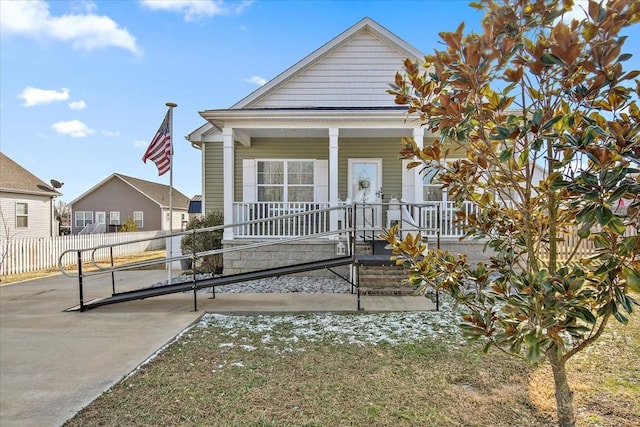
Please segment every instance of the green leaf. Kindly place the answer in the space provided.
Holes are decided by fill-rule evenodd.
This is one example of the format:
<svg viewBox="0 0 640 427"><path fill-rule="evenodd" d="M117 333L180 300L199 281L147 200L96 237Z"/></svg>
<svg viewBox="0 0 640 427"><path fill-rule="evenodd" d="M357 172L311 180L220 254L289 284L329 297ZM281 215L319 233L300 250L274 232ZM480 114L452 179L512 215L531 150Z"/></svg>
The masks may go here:
<svg viewBox="0 0 640 427"><path fill-rule="evenodd" d="M549 53L545 53L547 54L544 54L540 57L540 61L546 66L560 65L563 66L565 65L564 61L558 57L552 54Z"/></svg>
<svg viewBox="0 0 640 427"><path fill-rule="evenodd" d="M542 110L537 110L534 114L532 119L532 123L536 126L539 126L541 122L542 118Z"/></svg>
<svg viewBox="0 0 640 427"><path fill-rule="evenodd" d="M541 127L542 132L543 131L548 129L564 118L565 117L561 115L553 118L544 123Z"/></svg>
<svg viewBox="0 0 640 427"><path fill-rule="evenodd" d="M527 355L527 359L530 361L534 361L540 358L540 349L538 343L534 344L529 346Z"/></svg>
<svg viewBox="0 0 640 427"><path fill-rule="evenodd" d="M613 216L613 212L608 208L604 206L598 206L596 210L596 219L599 224L603 226L608 225L610 222Z"/></svg>
<svg viewBox="0 0 640 427"><path fill-rule="evenodd" d="M629 192L631 186L627 185L621 185L610 195L608 199L607 198L608 203L613 203L620 199L622 197Z"/></svg>
<svg viewBox="0 0 640 427"><path fill-rule="evenodd" d="M608 225L611 229L613 231L617 234L619 235L623 235L624 234L626 230L626 226L621 218L619 217L613 216L608 223Z"/></svg>
<svg viewBox="0 0 640 427"><path fill-rule="evenodd" d="M499 159L501 163L504 163L508 161L512 156L513 152L513 148L511 147L509 147L502 152Z"/></svg>
<svg viewBox="0 0 640 427"><path fill-rule="evenodd" d="M630 289L636 292L640 292L640 272L625 266L622 266L622 275Z"/></svg>
<svg viewBox="0 0 640 427"><path fill-rule="evenodd" d="M582 223L582 225L578 231L578 233L577 233L580 238L584 239L588 238L591 233L592 225L593 227L593 222L588 222Z"/></svg>

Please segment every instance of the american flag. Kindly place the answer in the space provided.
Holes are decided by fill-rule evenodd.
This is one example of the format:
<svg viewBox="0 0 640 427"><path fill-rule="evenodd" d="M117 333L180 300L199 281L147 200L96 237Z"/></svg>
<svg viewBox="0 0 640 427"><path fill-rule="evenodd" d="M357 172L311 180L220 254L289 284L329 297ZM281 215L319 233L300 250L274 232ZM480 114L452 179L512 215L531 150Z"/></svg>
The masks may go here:
<svg viewBox="0 0 640 427"><path fill-rule="evenodd" d="M171 166L171 155L172 148L170 126L170 116L171 110L169 110L166 115L161 125L146 151L142 159L145 164L147 159L151 159L156 165L158 169L159 177L170 170Z"/></svg>

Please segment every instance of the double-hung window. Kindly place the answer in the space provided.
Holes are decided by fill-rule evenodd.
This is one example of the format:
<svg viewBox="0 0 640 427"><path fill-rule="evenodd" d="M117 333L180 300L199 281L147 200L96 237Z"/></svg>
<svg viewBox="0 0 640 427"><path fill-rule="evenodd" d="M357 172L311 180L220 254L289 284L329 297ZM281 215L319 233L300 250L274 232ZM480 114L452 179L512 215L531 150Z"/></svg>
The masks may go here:
<svg viewBox="0 0 640 427"><path fill-rule="evenodd" d="M261 160L257 162L257 191L258 201L273 202L314 202L314 161L310 160Z"/></svg>
<svg viewBox="0 0 640 427"><path fill-rule="evenodd" d="M28 228L28 203L24 202L16 202L16 228Z"/></svg>
<svg viewBox="0 0 640 427"><path fill-rule="evenodd" d="M144 212L140 211L134 211L133 214L133 219L135 223L137 228L139 229L143 228L144 222L143 220Z"/></svg>
<svg viewBox="0 0 640 427"><path fill-rule="evenodd" d="M120 212L118 211L111 211L109 214L109 224L112 225L121 225L120 220Z"/></svg>
<svg viewBox="0 0 640 427"><path fill-rule="evenodd" d="M85 226L93 223L93 211L76 211L74 215L75 217L75 226L78 227L85 227Z"/></svg>

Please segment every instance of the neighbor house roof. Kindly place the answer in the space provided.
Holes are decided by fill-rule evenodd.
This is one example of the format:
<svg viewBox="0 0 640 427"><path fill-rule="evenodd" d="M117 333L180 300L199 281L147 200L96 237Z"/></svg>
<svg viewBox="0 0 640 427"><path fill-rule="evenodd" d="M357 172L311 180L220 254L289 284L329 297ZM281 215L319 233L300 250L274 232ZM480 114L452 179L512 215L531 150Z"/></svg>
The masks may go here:
<svg viewBox="0 0 640 427"><path fill-rule="evenodd" d="M195 195L191 200L189 204L188 213L202 213L202 196L200 195Z"/></svg>
<svg viewBox="0 0 640 427"><path fill-rule="evenodd" d="M39 195L43 195L51 197L55 197L60 195L60 193L34 175L4 154L0 152L0 191L15 193Z"/></svg>
<svg viewBox="0 0 640 427"><path fill-rule="evenodd" d="M169 208L169 196L170 186L124 175L118 173L114 173L72 201L70 206L98 189L107 182L113 179L118 179L129 185L134 189L147 197L156 203L162 208ZM173 187L172 198L173 208L183 209L187 209L189 205L189 198Z"/></svg>

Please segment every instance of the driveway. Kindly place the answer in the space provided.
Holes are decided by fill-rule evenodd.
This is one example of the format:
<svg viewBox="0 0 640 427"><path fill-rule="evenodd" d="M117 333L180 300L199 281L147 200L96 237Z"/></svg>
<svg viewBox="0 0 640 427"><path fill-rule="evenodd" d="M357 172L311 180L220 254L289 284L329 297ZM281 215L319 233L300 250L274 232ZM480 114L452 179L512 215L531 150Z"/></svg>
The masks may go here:
<svg viewBox="0 0 640 427"><path fill-rule="evenodd" d="M194 312L193 293L176 294L102 307L82 313L63 311L79 304L77 280L58 275L0 287L0 425L4 427L15 426L59 426L129 373L207 312L247 313L260 312L355 311L357 298L349 294L218 294L214 300L208 294L198 294L198 311ZM425 298L403 297L363 297L362 305L368 311L432 310L434 306ZM166 272L159 270L118 272L116 279L117 291L145 286L166 279ZM100 296L109 296L111 289L111 278L109 274L88 278L85 283L85 301Z"/></svg>

